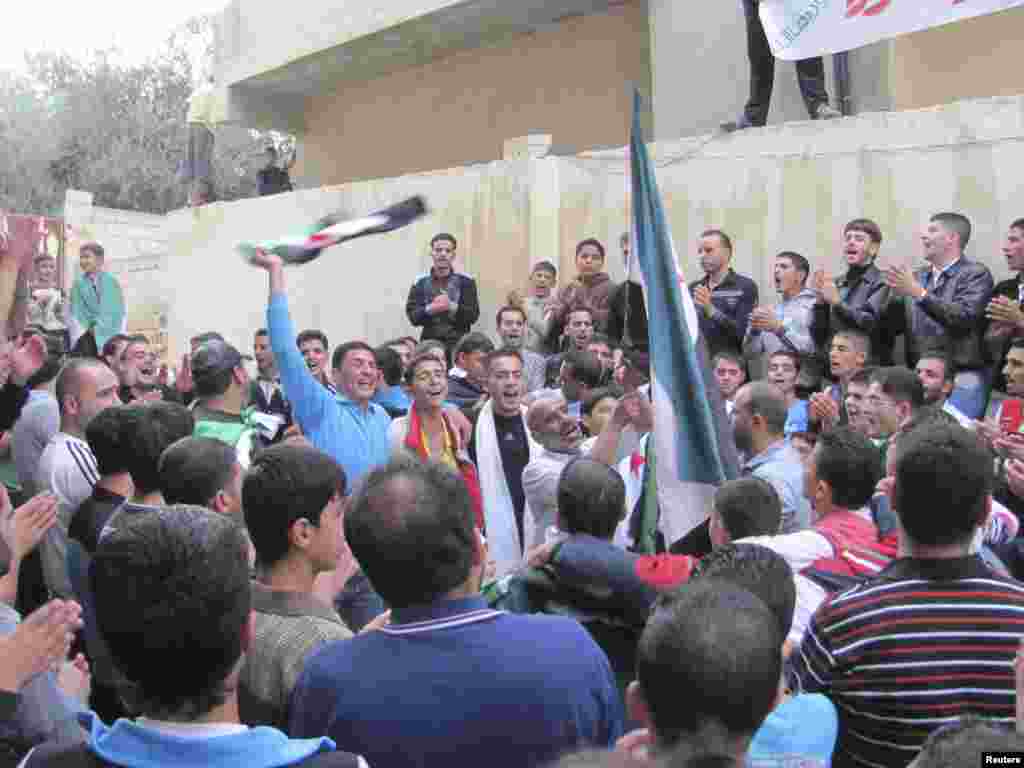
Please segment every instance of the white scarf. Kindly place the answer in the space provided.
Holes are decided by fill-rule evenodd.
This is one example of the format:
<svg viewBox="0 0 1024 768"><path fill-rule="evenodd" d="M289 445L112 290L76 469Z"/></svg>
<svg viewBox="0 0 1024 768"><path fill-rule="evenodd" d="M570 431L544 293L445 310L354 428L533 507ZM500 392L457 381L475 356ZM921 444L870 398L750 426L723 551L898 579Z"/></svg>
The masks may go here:
<svg viewBox="0 0 1024 768"><path fill-rule="evenodd" d="M523 546L519 536L514 507L504 472L495 424L492 401L488 400L479 414L475 429L475 440L478 476L483 504L489 555L496 563L498 578L517 568L523 560ZM531 460L541 453L542 448L534 441L525 425ZM524 532L528 531L533 519L528 506L524 501L523 520ZM526 408L522 407L522 415L525 423Z"/></svg>

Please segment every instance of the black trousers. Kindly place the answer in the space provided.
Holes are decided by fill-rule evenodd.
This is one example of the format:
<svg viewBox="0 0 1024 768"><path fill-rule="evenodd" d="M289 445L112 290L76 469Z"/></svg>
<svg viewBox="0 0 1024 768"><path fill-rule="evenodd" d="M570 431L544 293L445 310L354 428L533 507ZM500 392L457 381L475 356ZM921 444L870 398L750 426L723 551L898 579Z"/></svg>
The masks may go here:
<svg viewBox="0 0 1024 768"><path fill-rule="evenodd" d="M764 126L767 120L774 81L775 61L759 16L759 0L743 0L746 24L750 70L750 96L745 109L746 118L755 126ZM828 101L825 83L824 63L821 56L797 61L796 66L800 90L809 115L813 117L818 105Z"/></svg>

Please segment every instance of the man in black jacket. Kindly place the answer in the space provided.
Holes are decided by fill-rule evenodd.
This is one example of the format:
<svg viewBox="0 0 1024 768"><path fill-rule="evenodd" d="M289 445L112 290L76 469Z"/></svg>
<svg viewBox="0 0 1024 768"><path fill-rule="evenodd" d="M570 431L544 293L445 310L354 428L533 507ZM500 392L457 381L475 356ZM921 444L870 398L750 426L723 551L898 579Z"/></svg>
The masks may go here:
<svg viewBox="0 0 1024 768"><path fill-rule="evenodd" d="M479 303L476 283L472 278L454 271L453 266L457 244L454 235L441 232L430 241L433 264L429 274L420 277L413 283L408 296L406 308L407 317L413 326L422 327L421 341L436 339L445 344L450 363L452 350L457 341L471 330L471 326L479 319Z"/></svg>
<svg viewBox="0 0 1024 768"><path fill-rule="evenodd" d="M947 350L958 370L954 391L948 400L969 418L978 419L984 413L992 378L991 371L986 365L983 337L984 315L994 287L993 277L985 265L967 258L963 253L971 234L971 223L963 214L949 212L932 216L922 240L927 266L915 271L908 266L892 265L882 271L893 295L903 301L903 328L909 365L914 366L924 349L940 347Z"/></svg>
<svg viewBox="0 0 1024 768"><path fill-rule="evenodd" d="M826 347L835 333L847 330L858 330L870 337L872 351L878 365L891 366L893 342L886 316L890 293L881 272L874 263L882 243L882 233L878 225L869 219L859 218L849 222L844 229L843 253L848 270L845 274L835 279L821 268L814 273L811 286L818 296L814 311L811 333L816 345L827 361Z"/></svg>
<svg viewBox="0 0 1024 768"><path fill-rule="evenodd" d="M721 230L709 229L702 233L698 242L698 254L705 277L690 284L689 288L697 308L701 333L705 340L709 357L713 357L720 352L729 352L741 355L743 340L746 334L751 313L758 302L758 289L753 280L737 273L731 268L733 250L731 238Z"/></svg>

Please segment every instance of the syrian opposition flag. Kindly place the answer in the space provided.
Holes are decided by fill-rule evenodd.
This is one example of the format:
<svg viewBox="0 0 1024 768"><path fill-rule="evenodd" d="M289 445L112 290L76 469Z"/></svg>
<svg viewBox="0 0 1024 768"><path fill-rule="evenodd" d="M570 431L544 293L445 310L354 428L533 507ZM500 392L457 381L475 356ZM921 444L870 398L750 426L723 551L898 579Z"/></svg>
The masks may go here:
<svg viewBox="0 0 1024 768"><path fill-rule="evenodd" d="M705 344L700 334L695 305L684 282L664 212L653 169L640 129L640 93L635 91L631 149L631 182L633 241L632 251L637 261L645 294L649 326L654 424L653 438L656 458L656 481L661 520L658 525L669 542L675 541L704 521L709 514L711 498L717 485L739 475L738 460L719 391L711 375Z"/></svg>
<svg viewBox="0 0 1024 768"><path fill-rule="evenodd" d="M881 40L1023 5L1024 0L761 0L759 13L770 46L777 59L796 60L855 49Z"/></svg>
<svg viewBox="0 0 1024 768"><path fill-rule="evenodd" d="M276 254L287 264L301 264L317 259L324 249L346 241L369 235L387 232L403 227L426 214L428 210L422 197L416 196L385 209L360 218L349 218L342 214L334 214L319 220L309 232L303 235L259 243L240 243L236 249L248 262L258 250Z"/></svg>

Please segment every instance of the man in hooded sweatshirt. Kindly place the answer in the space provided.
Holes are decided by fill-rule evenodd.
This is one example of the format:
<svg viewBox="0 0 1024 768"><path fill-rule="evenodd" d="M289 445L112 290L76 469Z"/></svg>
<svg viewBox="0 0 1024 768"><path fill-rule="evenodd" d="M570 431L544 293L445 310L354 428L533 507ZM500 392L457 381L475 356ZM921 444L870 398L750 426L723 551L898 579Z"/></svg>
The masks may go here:
<svg viewBox="0 0 1024 768"><path fill-rule="evenodd" d="M552 335L556 336L562 332L569 314L572 310L585 307L591 310L593 314L595 332L606 333L610 309L611 295L616 286L604 270L605 260L605 248L597 239L589 238L582 241L577 245L575 259L577 275L570 283L559 290L553 307L552 324Z"/></svg>

